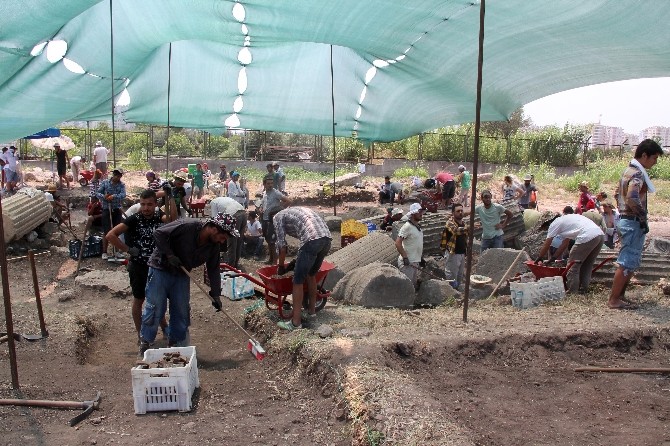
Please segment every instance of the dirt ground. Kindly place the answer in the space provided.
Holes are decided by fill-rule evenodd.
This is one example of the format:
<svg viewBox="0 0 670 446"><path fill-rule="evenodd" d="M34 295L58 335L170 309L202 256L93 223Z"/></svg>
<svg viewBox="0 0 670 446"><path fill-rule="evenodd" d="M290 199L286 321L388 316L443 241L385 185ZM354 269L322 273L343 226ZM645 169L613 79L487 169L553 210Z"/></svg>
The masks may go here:
<svg viewBox="0 0 670 446"><path fill-rule="evenodd" d="M191 412L134 414L130 368L136 363L136 337L130 316L131 297L119 298L107 290L74 285L75 264L61 247L36 258L49 338L35 342L22 341L16 345L20 391L12 390L7 343L0 351L0 398L90 401L101 390L101 408L73 429L67 423L78 411L0 406L0 445L175 444L342 445L500 445L517 444L554 445L670 444L668 396L670 382L666 374L596 373L574 372L580 366L668 368L670 303L657 287L634 287L628 294L641 304L636 311L605 310L606 289L596 286L592 293L526 311L488 301L471 302L466 323L461 306L406 311L364 309L330 303L307 328L289 333L276 330L277 312L268 311L260 300L227 301L224 297L224 309L259 339L269 354L259 362L246 351L247 337L221 314L215 314L205 295L192 286L191 341L196 346L200 383ZM39 333L30 266L24 258L7 262L15 332ZM375 212L374 202L346 202L337 209L358 218ZM83 260L83 267L111 271L124 268L95 258ZM125 176L130 190L143 186L141 173ZM652 222L652 234L669 234L667 221ZM326 323L335 333L323 340L313 330ZM316 184L293 185L304 195L312 195ZM244 258L242 268L253 273L261 265ZM73 299L57 300L63 290L76 290ZM544 201L544 206L560 210L565 203ZM84 220L80 209L72 217L77 224ZM317 201L314 205L327 213L329 205Z"/></svg>

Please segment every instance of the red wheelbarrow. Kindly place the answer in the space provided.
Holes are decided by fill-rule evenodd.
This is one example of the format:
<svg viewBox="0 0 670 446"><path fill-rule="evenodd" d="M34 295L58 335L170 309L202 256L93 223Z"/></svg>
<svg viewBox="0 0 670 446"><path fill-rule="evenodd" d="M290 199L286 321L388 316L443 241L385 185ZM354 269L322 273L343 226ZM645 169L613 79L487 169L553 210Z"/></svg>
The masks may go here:
<svg viewBox="0 0 670 446"><path fill-rule="evenodd" d="M88 185L89 181L93 178L95 171L93 170L81 170L79 173L81 177L78 181L81 186L84 187Z"/></svg>
<svg viewBox="0 0 670 446"><path fill-rule="evenodd" d="M575 262L571 262L563 267L553 266L549 266L542 264L536 264L532 261L526 261L525 263L528 268L534 275L538 279L549 277L561 276L565 287L567 274ZM617 257L612 256L605 259L592 269L592 273L594 273L607 263L615 260Z"/></svg>
<svg viewBox="0 0 670 446"><path fill-rule="evenodd" d="M225 263L221 263L220 266L221 271L231 271L242 277L246 278L264 290L264 299L267 308L273 311L277 311L279 315L282 319L291 319L293 307L291 303L285 299L292 294L293 285L292 280L292 276L280 277L274 277L277 273L277 265L271 265L258 269L257 273L261 280L249 274L243 272ZM331 293L323 288L323 284L329 272L336 267L334 264L324 260L319 271L316 273L317 289L316 312L324 308ZM303 308L308 309L309 303L307 298L303 299ZM306 297L307 287L305 283L304 288ZM206 279L207 275L205 271Z"/></svg>

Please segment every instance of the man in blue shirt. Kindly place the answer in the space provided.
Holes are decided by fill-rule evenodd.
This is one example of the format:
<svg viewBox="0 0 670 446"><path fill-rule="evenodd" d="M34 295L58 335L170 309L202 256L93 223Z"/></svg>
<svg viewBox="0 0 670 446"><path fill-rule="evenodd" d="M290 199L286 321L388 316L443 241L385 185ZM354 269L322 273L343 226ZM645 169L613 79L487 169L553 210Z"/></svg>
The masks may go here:
<svg viewBox="0 0 670 446"><path fill-rule="evenodd" d="M108 257L107 251L108 247L108 243L106 236L111 229L122 221L122 205L126 195L126 190L125 185L121 180L123 173L122 169L114 169L112 173L111 179L106 179L102 181L97 191L96 195L100 200L102 204L102 223L104 235L102 243L102 259L107 261Z"/></svg>

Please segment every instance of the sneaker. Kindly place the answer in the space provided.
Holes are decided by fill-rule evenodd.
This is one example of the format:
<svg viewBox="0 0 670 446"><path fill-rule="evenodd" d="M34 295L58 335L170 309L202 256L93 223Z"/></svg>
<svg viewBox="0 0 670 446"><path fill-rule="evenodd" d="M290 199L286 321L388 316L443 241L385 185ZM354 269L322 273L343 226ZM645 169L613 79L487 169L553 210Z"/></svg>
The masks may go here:
<svg viewBox="0 0 670 446"><path fill-rule="evenodd" d="M117 251L115 255L117 257L115 258L121 259L125 259L125 253L121 252L122 251Z"/></svg>
<svg viewBox="0 0 670 446"><path fill-rule="evenodd" d="M144 354L147 350L151 348L151 344L143 340L140 340L138 356L139 358L143 359L144 355Z"/></svg>
<svg viewBox="0 0 670 446"><path fill-rule="evenodd" d="M302 324L295 326L290 320L288 321L281 321L276 324L282 329L290 331L297 329L301 329L302 328Z"/></svg>
<svg viewBox="0 0 670 446"><path fill-rule="evenodd" d="M301 319L310 320L316 319L317 315L316 313L312 314L311 314L306 311L302 311L301 314Z"/></svg>
<svg viewBox="0 0 670 446"><path fill-rule="evenodd" d="M103 261L104 260L108 260L109 258L108 254L107 253L103 253L101 257Z"/></svg>

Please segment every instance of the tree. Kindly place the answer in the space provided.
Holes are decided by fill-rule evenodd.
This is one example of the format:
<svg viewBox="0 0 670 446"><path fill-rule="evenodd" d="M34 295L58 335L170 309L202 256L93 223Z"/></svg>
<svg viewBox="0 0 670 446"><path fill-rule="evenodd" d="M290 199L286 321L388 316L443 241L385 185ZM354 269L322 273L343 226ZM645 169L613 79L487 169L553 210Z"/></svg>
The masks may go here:
<svg viewBox="0 0 670 446"><path fill-rule="evenodd" d="M522 106L514 111L506 121L497 121L481 122L481 132L493 136L498 136L508 140L522 128L527 127L532 121L528 118L524 117L524 111Z"/></svg>

